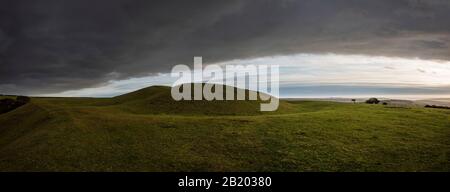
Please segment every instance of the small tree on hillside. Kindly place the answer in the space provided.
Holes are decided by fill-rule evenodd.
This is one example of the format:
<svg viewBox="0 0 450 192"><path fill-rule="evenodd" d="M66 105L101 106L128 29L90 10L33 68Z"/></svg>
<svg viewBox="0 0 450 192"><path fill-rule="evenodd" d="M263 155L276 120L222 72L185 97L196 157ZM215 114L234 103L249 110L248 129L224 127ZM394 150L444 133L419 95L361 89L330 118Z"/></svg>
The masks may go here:
<svg viewBox="0 0 450 192"><path fill-rule="evenodd" d="M354 103L356 103L356 99L354 99L350 100Z"/></svg>
<svg viewBox="0 0 450 192"><path fill-rule="evenodd" d="M378 104L380 101L376 98L371 98L365 101L367 102L365 103L370 104Z"/></svg>

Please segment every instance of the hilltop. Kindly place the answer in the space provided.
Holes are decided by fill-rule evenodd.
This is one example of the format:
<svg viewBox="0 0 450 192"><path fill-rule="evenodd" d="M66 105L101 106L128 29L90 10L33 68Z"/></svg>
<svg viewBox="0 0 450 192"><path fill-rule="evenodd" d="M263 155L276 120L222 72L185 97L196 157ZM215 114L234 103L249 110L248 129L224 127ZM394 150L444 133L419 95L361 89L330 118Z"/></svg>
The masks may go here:
<svg viewBox="0 0 450 192"><path fill-rule="evenodd" d="M205 100L186 100L176 101L172 99L170 87L162 86L152 86L112 98L109 103L117 106L122 109L133 113L150 114L156 114L160 113L169 114L197 115L201 114L206 115L252 115L261 114L260 107L260 103L268 103L267 101L255 100L249 100L248 97L244 100L216 100L212 102ZM283 101L280 104L278 112L286 112L290 110L290 103ZM237 94L238 88L234 88L235 92L234 91L235 98ZM252 91L244 90L247 96ZM223 86L225 91L227 86ZM257 92L256 92L256 94L262 94Z"/></svg>

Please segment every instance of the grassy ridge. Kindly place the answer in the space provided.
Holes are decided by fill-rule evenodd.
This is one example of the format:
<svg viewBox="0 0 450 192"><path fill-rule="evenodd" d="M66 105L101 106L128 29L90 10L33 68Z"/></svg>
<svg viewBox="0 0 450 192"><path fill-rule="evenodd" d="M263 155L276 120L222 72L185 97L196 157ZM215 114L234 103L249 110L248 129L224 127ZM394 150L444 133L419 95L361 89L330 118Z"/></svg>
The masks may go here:
<svg viewBox="0 0 450 192"><path fill-rule="evenodd" d="M305 102L282 102L280 111L272 113L253 113L244 108L238 107L243 103L231 103L212 105L200 103L164 103L171 101L166 96L167 88L153 88L130 95L109 99L69 98L33 98L30 103L13 111L0 115L0 170L5 171L15 170L34 171L306 171L450 171L450 110L416 108L393 108L379 105L349 104L311 101ZM215 107L228 113L210 114Z"/></svg>
<svg viewBox="0 0 450 192"><path fill-rule="evenodd" d="M161 86L153 86L113 98L103 104L107 104L115 106L125 111L137 114L166 114L189 115L260 115L264 113L260 111L260 103L268 103L268 101L254 100L233 100L231 101L223 100L211 102L206 100L176 101L172 99L170 89L169 87ZM281 101L280 107L276 113L286 113L295 111L295 109L289 102ZM238 89L235 88L235 97L236 97ZM246 95L248 95L249 91L245 90Z"/></svg>

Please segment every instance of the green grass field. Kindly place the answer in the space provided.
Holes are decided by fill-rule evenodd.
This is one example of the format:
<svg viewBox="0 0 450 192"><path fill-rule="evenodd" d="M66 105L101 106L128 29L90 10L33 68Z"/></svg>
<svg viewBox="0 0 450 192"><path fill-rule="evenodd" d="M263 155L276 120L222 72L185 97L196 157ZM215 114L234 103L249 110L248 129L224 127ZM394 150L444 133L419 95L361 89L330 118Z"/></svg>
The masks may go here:
<svg viewBox="0 0 450 192"><path fill-rule="evenodd" d="M267 113L259 112L259 103L255 101L233 101L211 102L204 101L178 102L172 101L170 97L170 89L166 87L151 87L119 97L108 99L76 98L32 98L31 102L12 111L0 115L0 171L7 171L450 171L450 110L418 108L396 108L382 105L352 104L313 101L281 102L279 111Z"/></svg>

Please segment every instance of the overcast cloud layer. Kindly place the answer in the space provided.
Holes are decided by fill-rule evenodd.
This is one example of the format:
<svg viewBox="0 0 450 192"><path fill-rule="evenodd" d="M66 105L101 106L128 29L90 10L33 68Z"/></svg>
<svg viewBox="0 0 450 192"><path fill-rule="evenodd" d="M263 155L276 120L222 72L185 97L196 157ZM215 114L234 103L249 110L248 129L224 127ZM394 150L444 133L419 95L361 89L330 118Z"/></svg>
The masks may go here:
<svg viewBox="0 0 450 192"><path fill-rule="evenodd" d="M230 60L300 53L343 53L406 57L417 57L425 59L450 60L450 1L446 0L293 0L202 1L93 0L1 0L0 5L0 92L12 94L39 94L57 92L99 85L113 79L123 79L170 71L171 67L177 64L191 64L193 56L203 56L205 62L210 63Z"/></svg>

